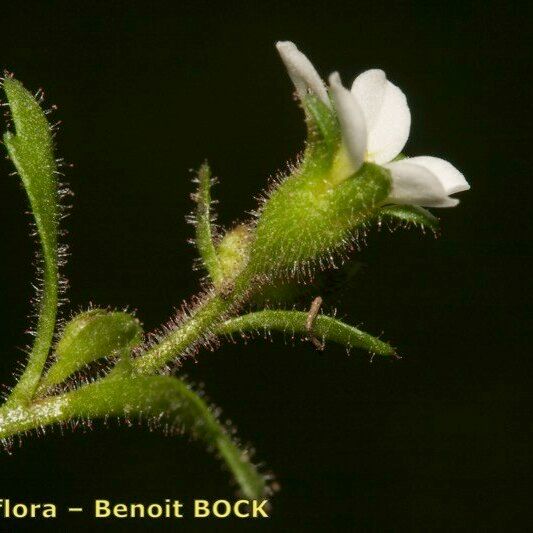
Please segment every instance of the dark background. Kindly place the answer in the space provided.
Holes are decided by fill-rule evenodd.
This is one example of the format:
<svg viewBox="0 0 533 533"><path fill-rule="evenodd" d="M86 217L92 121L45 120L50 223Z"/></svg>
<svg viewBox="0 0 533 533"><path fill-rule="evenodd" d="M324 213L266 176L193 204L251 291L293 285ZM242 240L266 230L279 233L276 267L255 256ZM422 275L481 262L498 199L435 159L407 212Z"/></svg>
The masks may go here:
<svg viewBox="0 0 533 533"><path fill-rule="evenodd" d="M308 342L227 344L217 353L204 352L182 369L237 426L243 440L255 444L258 459L275 473L282 489L273 499L273 521L245 525L287 531L354 529L358 531L509 530L520 520L530 520L530 417L526 405L531 395L531 349L525 314L530 267L530 149L531 97L527 81L529 54L526 2L263 2L112 2L3 2L0 61L30 88L45 87L48 102L60 105L53 119L64 121L58 136L58 153L76 166L65 177L75 193L75 205L66 224L71 257L65 271L71 283L69 310L94 304L136 308L147 330L153 329L196 289L200 273L190 271L195 252L186 242L193 229L183 219L192 207L190 170L207 157L222 182L216 189L221 223L228 224L252 208L267 179L301 148L304 131L301 113L291 98L292 87L273 46L277 39L295 40L324 75L337 68L347 82L364 69L381 66L406 93L414 116L407 153L439 155L457 164L472 185L457 209L441 210L443 235L437 240L417 232L372 232L368 247L356 256L363 266L355 282L327 298L324 306L396 344L405 359L390 363L332 345L321 355ZM13 455L0 455L1 497L28 502L53 501L61 506L88 505L95 498L148 502L166 498L232 498L228 475L200 444L139 428L100 427L92 431L47 432L46 438L27 437ZM26 200L8 161L0 161L3 239L0 265L3 317L0 339L0 382L13 385L12 373L26 343L34 248L27 231ZM106 524L118 531L152 527L202 529L205 522L149 523L126 521ZM89 519L70 515L60 524L63 530L95 528ZM36 523L0 522L6 531L37 527Z"/></svg>

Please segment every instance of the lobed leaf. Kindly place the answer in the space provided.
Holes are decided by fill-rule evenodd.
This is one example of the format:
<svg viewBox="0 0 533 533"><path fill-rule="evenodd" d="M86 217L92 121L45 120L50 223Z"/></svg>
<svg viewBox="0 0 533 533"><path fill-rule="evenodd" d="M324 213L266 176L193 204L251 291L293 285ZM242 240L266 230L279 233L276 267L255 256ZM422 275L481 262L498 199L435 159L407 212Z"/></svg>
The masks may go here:
<svg viewBox="0 0 533 533"><path fill-rule="evenodd" d="M37 386L51 346L55 327L58 299L58 250L57 243L59 212L58 189L51 128L42 109L36 99L19 81L9 77L2 81L16 131L4 133L4 142L9 156L16 168L26 191L41 243L43 262L43 291L39 307L39 314L34 345L31 351L25 371L12 393L9 402L25 402L30 400Z"/></svg>

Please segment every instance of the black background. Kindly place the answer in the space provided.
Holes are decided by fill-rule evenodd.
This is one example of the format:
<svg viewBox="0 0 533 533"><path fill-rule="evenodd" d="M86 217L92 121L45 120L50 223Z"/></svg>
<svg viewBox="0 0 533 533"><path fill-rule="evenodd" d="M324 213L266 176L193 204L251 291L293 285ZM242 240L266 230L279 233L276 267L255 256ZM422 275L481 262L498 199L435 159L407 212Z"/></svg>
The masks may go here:
<svg viewBox="0 0 533 533"><path fill-rule="evenodd" d="M164 321L181 301L195 292L200 273L190 271L195 251L185 242L193 230L183 219L192 207L190 169L208 157L221 182L216 189L221 223L228 224L252 208L267 179L301 148L304 131L300 111L291 99L291 85L273 46L277 39L295 40L324 75L337 68L347 81L365 68L380 67L407 93L414 120L406 153L439 155L457 164L472 185L457 209L441 210L443 235L436 240L419 232L372 232L368 246L356 257L364 265L354 283L325 302L325 310L337 307L341 316L393 342L405 357L393 364L331 345L323 355L306 343L252 341L248 346L226 344L217 353L205 352L182 368L192 381L204 385L210 399L237 425L242 439L255 445L258 459L275 473L282 489L274 498L272 522L245 525L298 532L313 524L323 530L392 531L461 530L509 530L520 520L529 520L530 415L525 404L531 395L531 350L525 315L529 277L531 176L529 67L526 2L377 2L168 2L21 2L2 4L0 61L30 88L45 87L48 102L60 105L54 118L64 122L58 137L59 154L75 164L66 177L76 195L67 225L71 257L65 272L71 283L69 311L90 303L135 308L148 331ZM48 431L45 438L28 437L12 456L0 455L1 499L89 506L93 498L148 502L166 498L232 498L228 476L200 444L139 428L97 426L94 431ZM28 236L27 202L8 161L1 161L2 223L0 377L8 385L26 342L34 247ZM160 526L195 530L206 526L199 522L151 524L125 521L106 524L118 531ZM70 515L61 521L61 529L91 529L98 525L86 518ZM6 531L38 526L27 522L0 522Z"/></svg>

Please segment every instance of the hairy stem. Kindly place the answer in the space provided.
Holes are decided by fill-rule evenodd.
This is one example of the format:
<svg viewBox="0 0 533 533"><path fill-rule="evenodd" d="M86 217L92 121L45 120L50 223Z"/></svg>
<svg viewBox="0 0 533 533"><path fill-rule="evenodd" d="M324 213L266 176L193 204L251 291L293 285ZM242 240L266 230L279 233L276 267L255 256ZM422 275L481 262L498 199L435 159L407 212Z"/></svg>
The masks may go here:
<svg viewBox="0 0 533 533"><path fill-rule="evenodd" d="M58 299L57 284L57 265L52 261L45 259L44 274L44 284L43 295L40 304L39 318L37 326L35 342L29 355L28 362L23 374L11 394L7 403L10 405L15 405L22 402L29 402L36 390L45 364L48 356L54 333Z"/></svg>
<svg viewBox="0 0 533 533"><path fill-rule="evenodd" d="M91 384L71 392L37 401L29 406L4 407L0 408L0 439L7 439L14 435L53 424L79 419L91 419L109 416L122 416L130 418L154 418L163 415L171 428L188 430L195 437L216 448L238 482L242 493L248 498L261 498L267 493L265 478L259 474L249 460L248 454L239 449L202 399L183 382L174 378L163 376L144 377L140 376L126 379L108 378Z"/></svg>
<svg viewBox="0 0 533 533"><path fill-rule="evenodd" d="M156 373L170 361L192 347L201 339L210 334L214 324L222 320L224 316L236 303L235 295L225 298L220 295L216 294L211 296L196 309L191 317L184 322L181 326L173 330L164 338L133 361L133 373L139 375L147 375Z"/></svg>

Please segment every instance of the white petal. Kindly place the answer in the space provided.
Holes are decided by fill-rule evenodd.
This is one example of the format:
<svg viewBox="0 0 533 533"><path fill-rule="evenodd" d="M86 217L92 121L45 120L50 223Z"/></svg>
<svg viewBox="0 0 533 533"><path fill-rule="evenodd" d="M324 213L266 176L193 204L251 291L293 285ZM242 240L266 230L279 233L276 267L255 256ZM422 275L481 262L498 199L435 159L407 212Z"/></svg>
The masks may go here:
<svg viewBox="0 0 533 533"><path fill-rule="evenodd" d="M373 129L382 106L387 84L387 79L384 71L377 69L373 69L364 72L356 78L352 85L352 93L355 95L363 109L369 130Z"/></svg>
<svg viewBox="0 0 533 533"><path fill-rule="evenodd" d="M458 204L458 199L448 198L448 194L438 177L426 167L413 163L411 159L406 159L391 163L384 166L390 170L392 179L392 188L389 197L389 201L398 204L418 205L428 207L450 207Z"/></svg>
<svg viewBox="0 0 533 533"><path fill-rule="evenodd" d="M330 103L325 86L323 81L310 61L303 53L299 51L295 44L289 41L280 41L276 43L276 47L287 69L289 75L294 85L301 100L308 94L309 89L325 104L330 108Z"/></svg>
<svg viewBox="0 0 533 533"><path fill-rule="evenodd" d="M359 104L350 91L345 88L342 84L339 74L336 72L330 75L329 80L331 92L341 127L344 145L349 155L354 167L354 172L358 170L364 162L367 149L367 130L365 118L362 110Z"/></svg>
<svg viewBox="0 0 533 533"><path fill-rule="evenodd" d="M444 189L448 195L468 190L470 186L461 172L450 163L440 158L429 156L416 156L418 157L409 158L408 161L414 163L427 169L437 176Z"/></svg>
<svg viewBox="0 0 533 533"><path fill-rule="evenodd" d="M369 130L368 146L369 158L379 164L384 164L394 159L401 151L405 145L409 136L411 117L405 94L396 86L386 79L386 74L382 70L374 69L364 72L356 78L352 86L352 92L360 103L366 118Z"/></svg>

